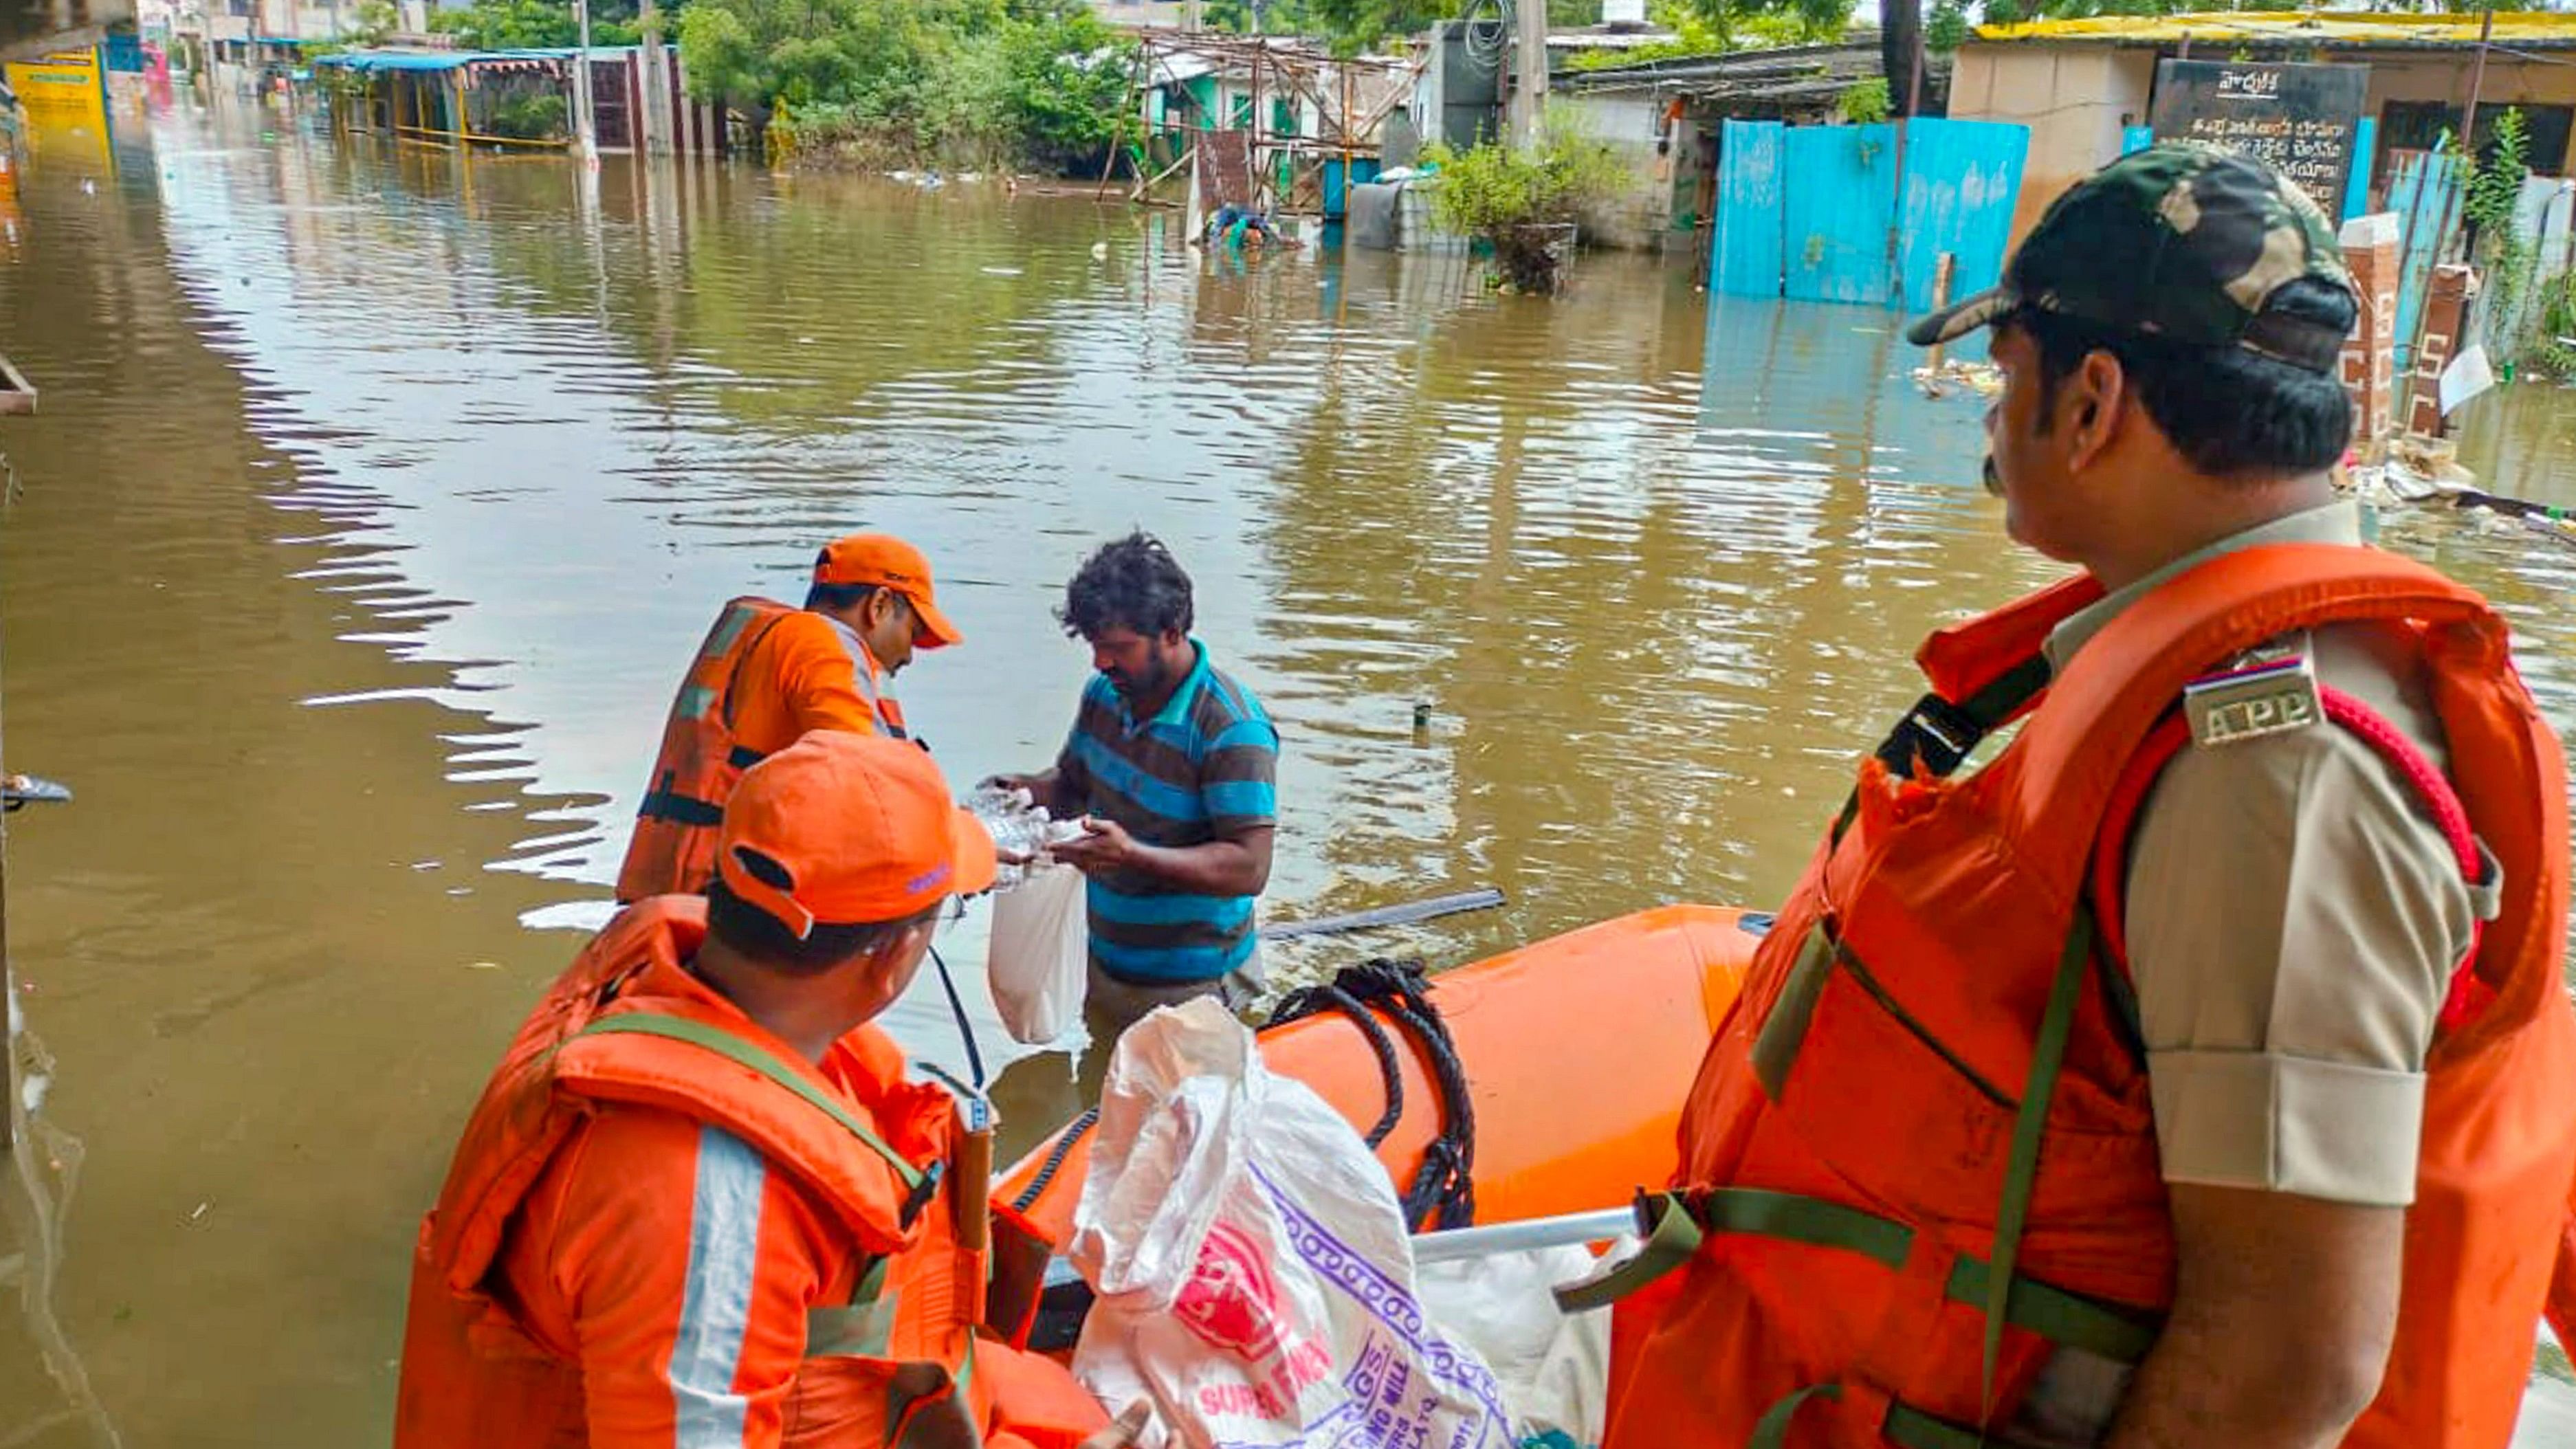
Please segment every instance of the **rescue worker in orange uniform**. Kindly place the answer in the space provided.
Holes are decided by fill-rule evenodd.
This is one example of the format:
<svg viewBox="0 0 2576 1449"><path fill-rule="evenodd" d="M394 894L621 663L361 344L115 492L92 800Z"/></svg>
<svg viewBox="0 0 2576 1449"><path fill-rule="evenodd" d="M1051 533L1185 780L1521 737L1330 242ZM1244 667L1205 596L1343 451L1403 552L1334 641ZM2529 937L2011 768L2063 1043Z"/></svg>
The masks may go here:
<svg viewBox="0 0 2576 1449"><path fill-rule="evenodd" d="M2511 666L2506 626L2481 598L2430 570L2369 548L2328 478L2353 432L2337 362L2357 301L2323 214L2262 162L2161 145L2120 159L2059 199L2017 252L1998 288L1915 325L1918 344L1989 329L2005 386L1989 413L1990 479L2017 542L2082 570L2059 585L1933 636L1919 655L1933 687L1879 749L1770 934L1686 1104L1674 1190L1640 1202L1658 1235L1637 1265L1568 1298L1617 1302L1608 1449L1719 1446L2503 1449L2512 1433L2576 1178L2576 1026L2562 978L2570 858L2563 756ZM2010 742L1967 757L2009 722ZM2576 1280L2559 1270L2555 1317Z"/></svg>
<svg viewBox="0 0 2576 1449"><path fill-rule="evenodd" d="M995 849L922 750L885 738L819 730L746 771L725 812L717 876L706 896L660 896L622 911L558 980L520 1030L469 1122L415 1256L395 1437L402 1449L488 1449L585 1444L600 1449L877 1445L1097 1449L1127 1442L1143 1420L1133 1412L1116 1426L1056 1363L1016 1350L983 1321L987 1278L980 1187L953 1170L959 1107L945 1088L908 1079L901 1051L873 1022L917 972L944 903L992 885Z"/></svg>
<svg viewBox="0 0 2576 1449"><path fill-rule="evenodd" d="M752 764L818 728L907 739L903 713L887 687L918 651L961 643L962 634L936 605L930 567L918 548L886 534L855 534L822 548L802 610L755 595L730 600L705 638L676 696L617 884L617 900L628 904L656 894L703 891L713 874L715 828L734 782Z"/></svg>

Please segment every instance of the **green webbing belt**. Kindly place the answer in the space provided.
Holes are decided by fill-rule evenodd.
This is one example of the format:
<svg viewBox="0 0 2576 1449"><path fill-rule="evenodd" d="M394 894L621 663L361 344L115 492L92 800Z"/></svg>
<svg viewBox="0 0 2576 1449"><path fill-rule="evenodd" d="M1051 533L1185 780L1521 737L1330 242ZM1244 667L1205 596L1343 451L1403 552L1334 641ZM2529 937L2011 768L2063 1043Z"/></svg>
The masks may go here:
<svg viewBox="0 0 2576 1449"><path fill-rule="evenodd" d="M2013 1279L2005 1315L2006 1321L2058 1344L2080 1349L2126 1365L2141 1362L2158 1338L2158 1323L2022 1275ZM1956 1261L1944 1290L1951 1301L1982 1305L1991 1302L1992 1269L1985 1261L1963 1255Z"/></svg>
<svg viewBox="0 0 2576 1449"><path fill-rule="evenodd" d="M1561 1312L1572 1314L1607 1307L1689 1262L1703 1240L1703 1230L1677 1196L1640 1194L1636 1207L1640 1223L1648 1235L1640 1252L1597 1275L1557 1287L1553 1292Z"/></svg>
<svg viewBox="0 0 2576 1449"><path fill-rule="evenodd" d="M1977 1430L1918 1410L1901 1402L1892 1401L1879 1427L1882 1438L1899 1449L1987 1449L1990 1444L2013 1449L2014 1441L1993 1439ZM1838 1402L1843 1397L1843 1385L1827 1383L1802 1388L1775 1402L1756 1425L1745 1449L1783 1449L1788 1431L1798 1411L1815 1398Z"/></svg>
<svg viewBox="0 0 2576 1449"><path fill-rule="evenodd" d="M1811 1245L1857 1252L1891 1268L1901 1267L1910 1252L1913 1231L1902 1223L1825 1200L1753 1189L1719 1189L1706 1194L1696 1214L1672 1193L1642 1197L1638 1214L1648 1239L1639 1253L1595 1276L1559 1287L1554 1294L1563 1312L1576 1313L1607 1307L1689 1262L1708 1231L1753 1233ZM2154 1343L2159 1329L2154 1320L2027 1277L2014 1278L2003 1320L2058 1344L2079 1348L2121 1363L2138 1363ZM1987 1262L1964 1254L1957 1259L1944 1287L1946 1298L1979 1307L1992 1302L1993 1269Z"/></svg>
<svg viewBox="0 0 2576 1449"><path fill-rule="evenodd" d="M2034 1189L2044 1128L2070 1036L2078 994L2092 950L2092 921L2090 907L2077 903L2037 1035L2015 1125L1998 1216L1986 1295L1979 1418L1982 1423L1992 1416L1995 1373L2000 1356L2003 1331L2014 1294L2014 1268Z"/></svg>
<svg viewBox="0 0 2576 1449"><path fill-rule="evenodd" d="M719 1055L764 1076L822 1111L888 1163L909 1189L919 1190L924 1175L883 1141L871 1128L771 1052L724 1029L692 1019L651 1012L631 1012L594 1021L575 1037L616 1034L633 1034L682 1041Z"/></svg>
<svg viewBox="0 0 2576 1449"><path fill-rule="evenodd" d="M1892 1403L1881 1427L1882 1436L1902 1449L1985 1449L1986 1437L1975 1429L1964 1427L1913 1409L1901 1403Z"/></svg>
<svg viewBox="0 0 2576 1449"><path fill-rule="evenodd" d="M1730 1188L1712 1190L1699 1203L1699 1216L1711 1231L1750 1233L1860 1253L1892 1269L1902 1267L1910 1251L1914 1230L1898 1222L1827 1200L1765 1190Z"/></svg>
<svg viewBox="0 0 2576 1449"><path fill-rule="evenodd" d="M876 1256L861 1273L846 1304L808 1310L806 1357L836 1356L885 1357L888 1351L901 1295L891 1298L883 1296L891 1260Z"/></svg>
<svg viewBox="0 0 2576 1449"><path fill-rule="evenodd" d="M1810 1386L1797 1390L1774 1403L1758 1422L1745 1449L1784 1449L1791 1424L1799 1410L1816 1397L1838 1401L1842 1396L1842 1386L1836 1382Z"/></svg>

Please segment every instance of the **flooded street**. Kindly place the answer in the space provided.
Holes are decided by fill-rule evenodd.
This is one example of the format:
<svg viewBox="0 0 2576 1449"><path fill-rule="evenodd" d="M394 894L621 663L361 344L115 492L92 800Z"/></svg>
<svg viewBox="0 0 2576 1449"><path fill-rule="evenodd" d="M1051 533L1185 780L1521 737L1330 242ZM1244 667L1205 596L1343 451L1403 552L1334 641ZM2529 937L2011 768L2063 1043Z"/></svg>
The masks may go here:
<svg viewBox="0 0 2576 1449"><path fill-rule="evenodd" d="M22 491L0 525L9 765L69 781L78 803L10 818L7 929L31 1031L51 1057L46 1232L11 1189L0 1291L41 1272L87 1389L49 1374L36 1329L0 1314L0 1445L361 1445L386 1438L410 1242L464 1116L509 1032L600 914L679 668L725 597L755 590L794 601L818 542L865 527L923 546L967 645L919 661L899 692L954 784L1051 761L1089 666L1048 612L1090 545L1139 524L1164 536L1197 579L1200 636L1270 706L1284 737L1275 921L1492 884L1510 904L1393 936L1317 940L1277 954L1296 973L1396 948L1446 964L1666 900L1771 903L1786 891L1866 744L1922 688L1907 659L1922 632L2051 576L2000 538L2000 508L1977 489L1978 402L1922 398L1891 313L1700 298L1685 264L1595 257L1565 303L1483 296L1458 258L1310 251L1209 261L1182 245L1178 215L1061 198L606 162L593 188L555 161L472 161L305 136L260 116L166 118L101 166L35 165L0 270L0 338L43 395L41 415L0 425ZM2523 630L2524 666L2561 731L2576 730L2576 548L2473 516L2386 514L2381 537L2487 591ZM2576 413L2552 390L2483 403L2466 445L2486 488L2576 506ZM1002 1105L1017 1143L1051 1126L1063 1059L1018 1065ZM918 1054L955 1062L958 1032L928 974L891 1024ZM983 957L973 921L947 951L969 978Z"/></svg>

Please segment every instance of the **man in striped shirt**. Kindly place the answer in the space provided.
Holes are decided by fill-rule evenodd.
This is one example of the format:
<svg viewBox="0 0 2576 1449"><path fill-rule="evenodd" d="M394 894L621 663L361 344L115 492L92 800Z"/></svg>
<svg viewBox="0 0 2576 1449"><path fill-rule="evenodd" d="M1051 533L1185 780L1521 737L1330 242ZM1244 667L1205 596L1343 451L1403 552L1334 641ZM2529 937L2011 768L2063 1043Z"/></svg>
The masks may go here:
<svg viewBox="0 0 2576 1449"><path fill-rule="evenodd" d="M1088 834L1052 852L1087 875L1091 979L1087 1010L1095 1041L1104 1045L1152 1008L1216 993L1238 1008L1258 992L1254 904L1268 882L1273 850L1277 732L1252 692L1211 663L1205 645L1189 636L1194 617L1190 578L1161 542L1140 532L1102 546L1071 579L1059 616L1068 633L1090 644L1097 673L1085 689L1072 731L1052 771L997 782L1027 789L1056 816L1083 815Z"/></svg>

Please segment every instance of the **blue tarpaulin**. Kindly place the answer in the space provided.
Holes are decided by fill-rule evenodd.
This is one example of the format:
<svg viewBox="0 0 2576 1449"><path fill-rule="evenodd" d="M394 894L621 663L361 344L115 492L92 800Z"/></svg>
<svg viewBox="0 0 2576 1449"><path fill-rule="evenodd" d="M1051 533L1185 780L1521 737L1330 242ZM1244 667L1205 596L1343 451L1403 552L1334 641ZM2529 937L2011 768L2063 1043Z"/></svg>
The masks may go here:
<svg viewBox="0 0 2576 1449"><path fill-rule="evenodd" d="M366 73L397 71L443 71L456 69L475 57L475 52L410 52L351 51L317 57L314 66L345 69Z"/></svg>
<svg viewBox="0 0 2576 1449"><path fill-rule="evenodd" d="M350 50L316 58L314 65L347 69L367 73L394 71L438 72L476 65L536 62L570 62L579 52L572 47L499 50L418 51L412 50ZM590 53L595 61L616 60L639 48L634 46L593 46Z"/></svg>

